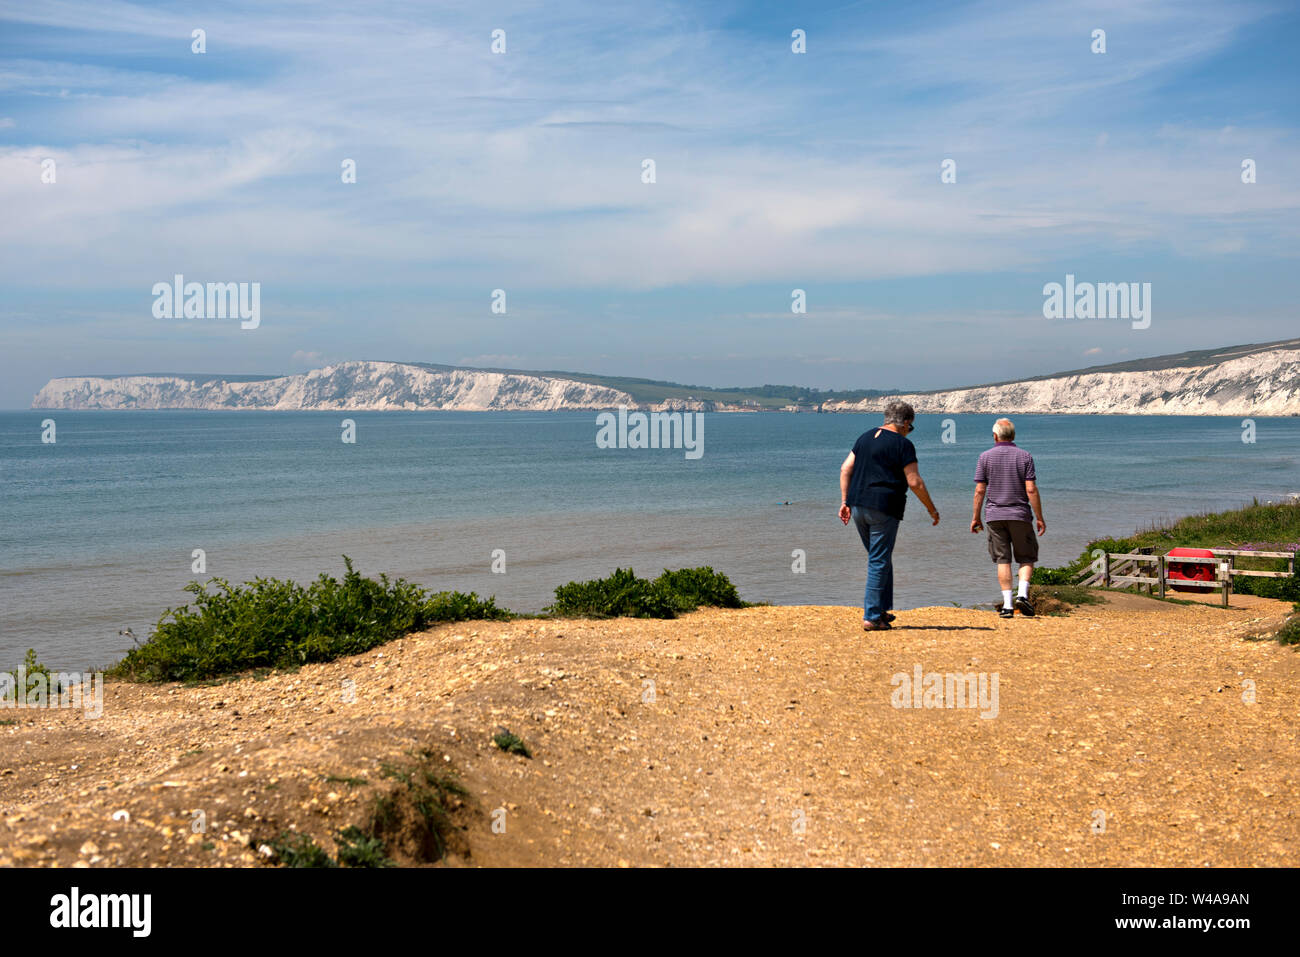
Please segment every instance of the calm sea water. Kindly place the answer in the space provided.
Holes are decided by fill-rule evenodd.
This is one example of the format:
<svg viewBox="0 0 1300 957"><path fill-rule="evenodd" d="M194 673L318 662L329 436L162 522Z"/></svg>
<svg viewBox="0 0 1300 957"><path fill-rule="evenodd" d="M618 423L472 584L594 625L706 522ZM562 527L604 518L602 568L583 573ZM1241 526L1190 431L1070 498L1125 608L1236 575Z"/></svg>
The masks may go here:
<svg viewBox="0 0 1300 957"><path fill-rule="evenodd" d="M389 572L437 589L477 590L518 611L536 611L548 602L556 585L630 565L640 574L705 563L729 574L745 598L780 603L858 604L864 588L865 554L854 530L838 523L838 466L860 432L878 423L878 417L836 415L706 414L703 458L688 461L681 450L598 450L594 413L383 413L43 412L0 413L0 666L11 666L29 646L52 667L81 668L110 664L130 645L117 632L129 626L142 639L165 608L185 603L184 584L196 578L311 577L342 572L344 553L365 573ZM1256 443L1244 444L1240 419L1179 417L1018 416L1019 443L1035 455L1048 523L1041 561L1055 565L1074 558L1091 537L1128 532L1153 520L1300 492L1300 418L1258 419ZM974 460L990 442L991 416L955 416L956 443L941 442L943 416L920 416L915 434L921 469L943 516L936 529L913 499L898 542L896 599L901 607L988 600L997 590L983 539L968 532ZM41 421L55 419L57 443L41 443ZM356 444L340 441L344 417L356 420ZM194 549L206 552L206 573L191 572ZM796 548L806 554L806 573L791 571ZM505 554L505 574L491 572L496 549Z"/></svg>

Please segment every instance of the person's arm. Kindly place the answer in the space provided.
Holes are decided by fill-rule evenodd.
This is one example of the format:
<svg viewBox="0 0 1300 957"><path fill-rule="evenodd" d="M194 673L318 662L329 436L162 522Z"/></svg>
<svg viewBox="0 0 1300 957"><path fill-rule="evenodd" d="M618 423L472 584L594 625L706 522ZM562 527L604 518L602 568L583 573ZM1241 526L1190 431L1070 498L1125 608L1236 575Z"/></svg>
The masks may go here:
<svg viewBox="0 0 1300 957"><path fill-rule="evenodd" d="M1041 535L1045 534L1046 527L1043 512L1040 494L1035 480L1026 480L1025 485L1025 490L1036 518L1037 533Z"/></svg>
<svg viewBox="0 0 1300 957"><path fill-rule="evenodd" d="M907 483L929 513L932 520L932 525L938 525L940 516L930 496L927 488L919 473L917 462L913 462L903 467Z"/></svg>
<svg viewBox="0 0 1300 957"><path fill-rule="evenodd" d="M971 533L976 533L982 529L981 511L986 496L987 488L987 482L976 481L973 503L972 518L970 527Z"/></svg>
<svg viewBox="0 0 1300 957"><path fill-rule="evenodd" d="M855 453L851 451L842 464L840 472L841 505L839 509L839 516L843 524L847 525L851 515L851 511L847 503L848 492L854 468L855 460Z"/></svg>

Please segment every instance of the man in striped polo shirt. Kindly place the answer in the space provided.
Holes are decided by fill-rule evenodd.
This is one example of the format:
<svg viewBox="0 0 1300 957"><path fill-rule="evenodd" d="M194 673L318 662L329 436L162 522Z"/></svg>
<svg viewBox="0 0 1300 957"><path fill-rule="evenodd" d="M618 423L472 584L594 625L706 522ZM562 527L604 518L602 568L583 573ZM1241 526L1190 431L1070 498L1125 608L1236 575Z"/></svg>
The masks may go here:
<svg viewBox="0 0 1300 957"><path fill-rule="evenodd" d="M992 428L996 445L980 454L976 468L971 532L975 533L987 525L989 554L998 567L998 578L1004 600L999 617L1012 618L1014 614L1012 595L1012 561L1019 563L1019 586L1014 606L1024 616L1034 616L1034 609L1028 598L1029 583L1038 554L1038 544L1032 519L1036 519L1037 535L1044 535L1046 529L1032 455L1015 445L1015 426L1009 419L1000 418Z"/></svg>

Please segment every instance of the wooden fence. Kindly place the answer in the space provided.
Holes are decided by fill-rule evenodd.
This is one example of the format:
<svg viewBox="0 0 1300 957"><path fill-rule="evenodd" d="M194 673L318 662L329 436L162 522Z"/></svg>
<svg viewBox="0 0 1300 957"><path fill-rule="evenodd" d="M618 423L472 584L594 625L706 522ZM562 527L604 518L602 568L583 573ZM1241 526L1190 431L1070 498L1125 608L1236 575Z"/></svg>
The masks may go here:
<svg viewBox="0 0 1300 957"><path fill-rule="evenodd" d="M1222 607L1227 607L1232 588L1232 579L1236 576L1285 578L1295 576L1297 552L1270 552L1224 549L1208 549L1214 558L1158 555L1145 550L1135 553L1100 553L1092 564L1078 577L1077 582L1085 586L1118 587L1137 585L1144 587L1148 594L1157 593L1162 598L1166 596L1167 587L1175 583L1180 587L1215 589L1220 590ZM1168 578L1169 565L1180 564L1207 564L1215 567L1215 577L1210 582ZM1263 571L1236 567L1236 560L1242 557L1287 559L1288 571Z"/></svg>

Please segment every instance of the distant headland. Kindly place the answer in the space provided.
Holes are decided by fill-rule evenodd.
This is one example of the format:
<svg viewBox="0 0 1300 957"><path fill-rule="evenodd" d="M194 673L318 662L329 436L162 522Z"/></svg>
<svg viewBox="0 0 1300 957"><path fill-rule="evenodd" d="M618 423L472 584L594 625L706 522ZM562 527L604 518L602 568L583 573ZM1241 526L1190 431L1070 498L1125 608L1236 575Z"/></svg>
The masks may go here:
<svg viewBox="0 0 1300 957"><path fill-rule="evenodd" d="M33 409L143 409L354 411L380 410L511 411L602 410L623 406L654 411L759 412L874 412L894 396L909 402L921 413L1016 413L1268 416L1300 415L1300 338L1160 356L1012 381L943 390L910 392L884 389L829 391L778 385L720 389L644 379L563 372L467 368L426 363L359 360L341 362L298 374L276 376L164 373L53 378L34 396Z"/></svg>

